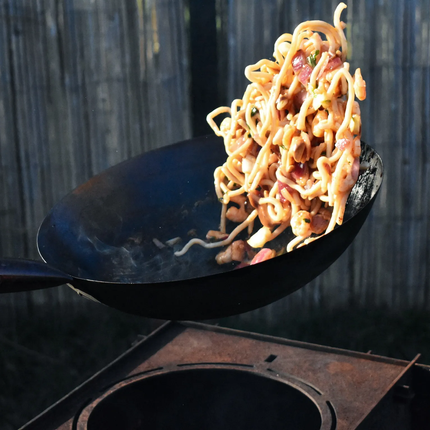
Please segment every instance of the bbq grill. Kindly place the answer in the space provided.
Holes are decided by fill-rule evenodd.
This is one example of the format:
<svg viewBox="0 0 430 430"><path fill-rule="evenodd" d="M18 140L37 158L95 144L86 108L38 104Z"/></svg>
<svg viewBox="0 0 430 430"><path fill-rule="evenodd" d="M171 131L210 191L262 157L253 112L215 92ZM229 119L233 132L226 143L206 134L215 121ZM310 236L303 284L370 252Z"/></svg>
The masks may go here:
<svg viewBox="0 0 430 430"><path fill-rule="evenodd" d="M430 428L430 367L418 363L419 356L410 362L364 353L355 352L193 322L166 322L147 337L140 339L124 354L26 425L22 430L33 430L188 429L277 429L324 430L369 429L412 430Z"/></svg>

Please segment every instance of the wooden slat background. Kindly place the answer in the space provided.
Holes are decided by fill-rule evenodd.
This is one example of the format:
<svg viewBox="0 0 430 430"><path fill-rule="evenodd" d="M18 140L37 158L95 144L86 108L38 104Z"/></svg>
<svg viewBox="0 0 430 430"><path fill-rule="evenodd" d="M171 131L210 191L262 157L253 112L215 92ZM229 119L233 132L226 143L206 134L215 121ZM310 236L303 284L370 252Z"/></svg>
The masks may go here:
<svg viewBox="0 0 430 430"><path fill-rule="evenodd" d="M307 18L331 21L337 1L216 0L217 47L210 43L200 51L192 50L190 26L198 17L189 15L198 0L32 0L0 0L0 256L36 257L35 239L38 225L54 203L72 188L103 169L138 153L192 136L193 106L203 107L191 100L192 88L209 86L218 90L218 102L225 104L242 95L246 84L243 72L246 65L272 55L275 39ZM385 306L395 309L430 309L429 259L430 175L429 157L430 77L430 8L427 0L352 0L343 15L351 48L349 58L352 68L360 67L367 82L368 98L362 105L364 130L363 138L381 154L385 165L385 182L369 219L355 242L334 266L304 289L272 305L238 318L262 318L275 323L280 314L309 311L315 308L332 309L346 305ZM86 302L64 287L55 290L0 296L2 315L12 322L18 307L30 314L40 303L47 309L84 307ZM216 53L218 67L211 76L199 72L198 62L210 51ZM206 100L206 106L212 108L213 100ZM200 26L203 40L206 26ZM206 129L194 126L194 132Z"/></svg>
<svg viewBox="0 0 430 430"><path fill-rule="evenodd" d="M143 0L119 2L115 0L97 1L75 0L1 0L0 5L0 235L0 255L6 257L38 257L35 242L38 226L51 207L66 193L98 172L136 154L191 137L188 60L188 46L184 5L182 1L168 0L159 1ZM63 287L56 290L8 295L0 298L5 310L3 314L10 323L15 308L26 307L29 311L40 302L47 307L57 307L65 302L79 301Z"/></svg>

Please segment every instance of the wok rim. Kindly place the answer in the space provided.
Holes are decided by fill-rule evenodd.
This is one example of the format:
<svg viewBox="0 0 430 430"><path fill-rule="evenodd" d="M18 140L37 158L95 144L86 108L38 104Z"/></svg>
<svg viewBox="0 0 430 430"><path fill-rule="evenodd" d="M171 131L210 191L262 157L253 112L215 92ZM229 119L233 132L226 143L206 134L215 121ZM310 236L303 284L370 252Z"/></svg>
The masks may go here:
<svg viewBox="0 0 430 430"><path fill-rule="evenodd" d="M107 168L77 186L67 193L51 208L38 227L36 238L36 243L38 254L44 263L53 268L60 271L66 275L79 282L107 285L107 286L136 287L136 286L145 287L171 288L175 283L179 289L182 283L191 282L208 278L224 277L229 273L244 269L248 271L256 270L254 266L259 266L263 263L268 264L273 260L281 258L286 259L301 252L309 252L304 250L314 247L316 243L327 240L331 235L354 219L364 210L370 205L372 206L382 186L384 175L384 167L382 159L378 152L372 147L363 141L361 143L367 151L372 151L378 162L380 177L380 182L375 189L371 198L364 206L357 210L353 216L349 218L340 225L336 225L333 231L321 236L316 240L304 246L278 256L273 259L261 262L257 265L249 265L238 269L234 267L228 270L203 276L197 276L186 278L165 280L161 281L135 282L112 281L95 279L76 276L61 269L57 265L47 261L44 256L40 246L41 229L47 221L52 212L58 207L77 190L84 186L91 180L100 176L105 175L108 171L119 168L121 165L133 162L140 158L144 157L148 154L169 150L170 148L177 147L194 142L218 138L212 135L206 135L181 141L148 151L127 159ZM202 253L207 249L202 247ZM202 284L199 288L206 288Z"/></svg>

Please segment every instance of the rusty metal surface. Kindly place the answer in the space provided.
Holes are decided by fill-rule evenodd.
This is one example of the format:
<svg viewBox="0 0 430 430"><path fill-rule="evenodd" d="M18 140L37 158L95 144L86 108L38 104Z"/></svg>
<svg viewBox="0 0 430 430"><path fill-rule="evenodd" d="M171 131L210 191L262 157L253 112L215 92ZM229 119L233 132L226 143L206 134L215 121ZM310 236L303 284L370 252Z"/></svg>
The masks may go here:
<svg viewBox="0 0 430 430"><path fill-rule="evenodd" d="M155 367L168 366L173 362L179 365L186 363L220 363L249 364L257 368L268 368L279 374L292 375L315 387L331 401L336 410L338 430L354 428L372 409L387 393L408 367L408 363L403 361L387 360L368 354L351 354L344 351L322 347L317 350L306 348L306 344L290 342L290 344L277 343L273 337L268 342L263 335L260 339L247 337L245 333L236 334L232 331L217 332L199 329L197 325L193 324L145 362L136 368L130 375L135 375ZM270 363L266 362L269 357L273 359Z"/></svg>
<svg viewBox="0 0 430 430"><path fill-rule="evenodd" d="M28 430L49 429L74 430L73 421L84 406L101 396L105 396L115 385L122 386L133 380L144 378L147 373L154 374L182 370L186 368L238 368L264 375L296 382L300 385L320 393L321 400L330 402L335 412L335 424L332 429L343 430L365 427L377 405L397 401L394 390L399 386L407 386L411 381L411 370L415 365L415 360L410 362L310 344L196 323L182 323L168 322L96 375L36 420L22 429ZM59 413L60 409L69 416L64 415L60 426L52 427L47 426L49 417Z"/></svg>

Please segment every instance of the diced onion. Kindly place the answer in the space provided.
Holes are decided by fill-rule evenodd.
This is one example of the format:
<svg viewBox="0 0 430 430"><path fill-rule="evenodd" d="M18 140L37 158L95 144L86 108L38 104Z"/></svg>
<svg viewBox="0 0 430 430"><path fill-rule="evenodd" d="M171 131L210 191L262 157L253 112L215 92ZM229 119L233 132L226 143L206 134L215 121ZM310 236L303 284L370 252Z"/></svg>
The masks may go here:
<svg viewBox="0 0 430 430"><path fill-rule="evenodd" d="M270 238L271 234L271 230L267 227L263 226L253 235L251 237L247 242L252 248L262 248L265 244Z"/></svg>
<svg viewBox="0 0 430 430"><path fill-rule="evenodd" d="M254 166L255 162L255 157L249 155L245 158L243 158L242 163L242 169L243 173L250 173L252 170Z"/></svg>

